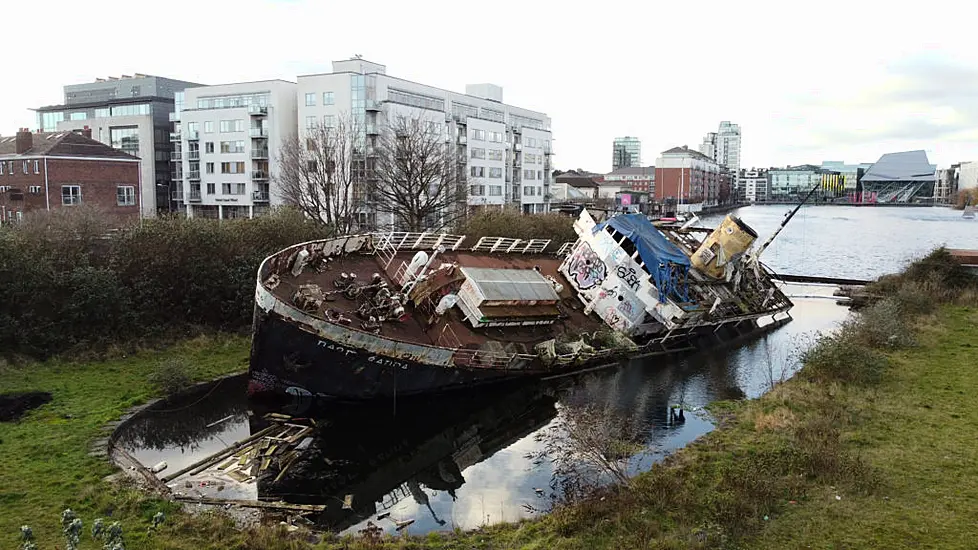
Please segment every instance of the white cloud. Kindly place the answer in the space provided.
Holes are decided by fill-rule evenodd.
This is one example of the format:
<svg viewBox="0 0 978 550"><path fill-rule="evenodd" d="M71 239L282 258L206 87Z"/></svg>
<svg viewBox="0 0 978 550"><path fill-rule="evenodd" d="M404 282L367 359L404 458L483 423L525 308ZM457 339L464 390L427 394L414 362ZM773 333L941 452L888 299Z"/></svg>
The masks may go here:
<svg viewBox="0 0 978 550"><path fill-rule="evenodd" d="M158 7L165 12L148 15L130 2L106 0L95 10L84 4L57 0L38 11L34 4L16 3L6 7L4 21L38 21L38 25L7 24L8 63L0 115L0 131L10 135L17 127L37 125L28 108L61 102L61 85L92 81L95 77L140 72L205 83L281 78L330 70L330 61L356 54L386 64L391 75L461 91L466 83L490 81L504 86L506 102L546 111L553 119L558 166L609 170L611 141L617 134L642 137L644 162L653 163L658 152L674 145L695 145L723 119L742 124L744 165L815 163L825 158L870 162L886 150L924 148L933 152L933 160L945 164L967 158L978 143L952 96L924 92L958 88L957 99L972 93L975 83L966 68L976 58L966 17L955 17L961 4L940 0L906 11L885 3L828 1L808 6L780 2L600 3L570 9L566 3L501 1L472 7L456 2L346 2L241 0L231 9L224 3L174 0ZM966 69L948 70L946 59L954 59ZM28 49L22 57L15 53L19 44Z"/></svg>

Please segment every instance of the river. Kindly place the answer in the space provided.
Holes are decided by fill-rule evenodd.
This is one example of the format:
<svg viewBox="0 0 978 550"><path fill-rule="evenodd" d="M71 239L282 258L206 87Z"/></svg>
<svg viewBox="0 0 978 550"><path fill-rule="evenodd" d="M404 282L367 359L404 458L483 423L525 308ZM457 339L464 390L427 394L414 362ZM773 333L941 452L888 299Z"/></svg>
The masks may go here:
<svg viewBox="0 0 978 550"><path fill-rule="evenodd" d="M336 408L318 413L323 427L298 468L274 488L251 485L230 487L224 498L282 497L290 501L327 504L327 511L315 519L323 528L355 534L370 521L392 533L395 520L415 520L405 530L414 534L457 528L466 529L533 516L547 510L555 497L605 479L608 471L591 468L566 436L568 425L631 442L631 456L621 463L621 470L632 476L714 428L703 407L714 400L756 397L797 370L799 354L818 332L831 330L849 314L831 299L832 287L821 285L786 285L784 290L795 302L792 322L763 337L736 345L703 351L680 360L651 359L551 383L527 385L460 399L432 399L389 410ZM941 245L964 248L978 243L978 223L961 219L960 212L939 208L813 207L803 207L762 259L778 273L866 279L898 270L909 260ZM166 405L168 411L137 420L119 442L146 466L166 459L172 472L251 434L254 427L242 380L234 380ZM735 212L764 238L775 230L789 206L751 206ZM704 225L715 225L721 215L703 218ZM682 405L683 419L674 416L672 405ZM347 495L352 495L352 507L342 506Z"/></svg>

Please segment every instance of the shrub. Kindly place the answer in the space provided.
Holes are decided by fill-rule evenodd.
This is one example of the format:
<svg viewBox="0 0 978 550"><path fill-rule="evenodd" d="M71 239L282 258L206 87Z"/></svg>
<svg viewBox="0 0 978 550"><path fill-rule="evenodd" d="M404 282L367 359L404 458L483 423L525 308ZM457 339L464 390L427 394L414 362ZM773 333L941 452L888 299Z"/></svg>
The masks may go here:
<svg viewBox="0 0 978 550"><path fill-rule="evenodd" d="M161 393L167 396L175 394L189 387L192 382L191 369L183 360L177 359L167 359L158 364L148 378L150 383Z"/></svg>
<svg viewBox="0 0 978 550"><path fill-rule="evenodd" d="M112 232L97 211L73 208L30 215L23 224L0 229L0 348L4 352L42 358L75 349L99 348L169 333L185 333L196 327L215 330L241 330L250 326L256 270L263 257L294 243L328 236L328 231L291 210L280 210L268 216L252 220L153 219Z"/></svg>
<svg viewBox="0 0 978 550"><path fill-rule="evenodd" d="M860 332L859 321L851 320L844 323L836 333L820 337L814 345L802 354L802 360L806 366L801 372L804 376L819 382L828 383L835 381L859 384L871 384L879 381L888 364L887 356L867 345Z"/></svg>

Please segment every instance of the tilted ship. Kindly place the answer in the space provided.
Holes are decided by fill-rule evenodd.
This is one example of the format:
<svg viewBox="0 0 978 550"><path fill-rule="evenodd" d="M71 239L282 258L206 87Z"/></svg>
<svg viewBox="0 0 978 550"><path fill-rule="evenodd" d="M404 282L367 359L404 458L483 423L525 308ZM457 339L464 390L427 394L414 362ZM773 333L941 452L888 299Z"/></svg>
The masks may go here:
<svg viewBox="0 0 978 550"><path fill-rule="evenodd" d="M740 219L729 214L714 230L670 222L654 223L641 214L619 214L599 223L584 209L573 224L578 240L558 245L547 240L484 237L469 245L464 235L425 233L370 233L299 243L266 258L258 270L249 392L353 400L386 399L459 389L517 379L554 376L611 364L627 358L668 355L705 347L790 319L791 301L781 292L758 257L765 246L754 247L758 235Z"/></svg>

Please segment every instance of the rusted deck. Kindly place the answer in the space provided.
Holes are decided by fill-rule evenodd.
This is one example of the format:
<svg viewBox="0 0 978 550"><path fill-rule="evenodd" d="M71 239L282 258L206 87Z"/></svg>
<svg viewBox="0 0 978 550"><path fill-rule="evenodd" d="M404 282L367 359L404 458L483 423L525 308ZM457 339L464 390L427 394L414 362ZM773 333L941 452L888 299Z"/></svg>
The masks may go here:
<svg viewBox="0 0 978 550"><path fill-rule="evenodd" d="M570 285L558 271L561 261L556 255L489 254L458 251L448 251L438 255L432 264L432 270L444 263L453 263L461 267L474 267L524 269L539 267L541 273L555 278L564 288L559 294L561 319L552 325L517 327L498 327L474 329L465 321L458 308L452 308L430 325L425 321L429 316L431 304L418 308L406 305L407 315L403 321L389 321L382 324L381 334L385 337L403 341L449 348L461 347L506 353L518 353L531 352L534 345L564 333L577 335L605 328L604 323L595 316L585 316L581 302L574 295ZM349 299L335 288L334 282L343 273L356 273L358 283L369 283L374 273L380 274L393 291L399 289L394 279L401 264L410 262L416 251L406 250L397 253L387 270L383 269L378 256L356 253L336 258L329 262L329 268L321 274L309 266L296 278L290 272L280 273L280 284L271 292L280 299L291 304L293 295L300 285L316 284L329 294L321 309L313 315L327 320L326 312L339 313L351 320L349 327L359 329L363 320L358 313L358 299Z"/></svg>

